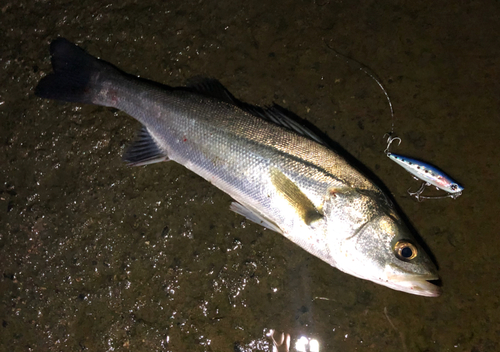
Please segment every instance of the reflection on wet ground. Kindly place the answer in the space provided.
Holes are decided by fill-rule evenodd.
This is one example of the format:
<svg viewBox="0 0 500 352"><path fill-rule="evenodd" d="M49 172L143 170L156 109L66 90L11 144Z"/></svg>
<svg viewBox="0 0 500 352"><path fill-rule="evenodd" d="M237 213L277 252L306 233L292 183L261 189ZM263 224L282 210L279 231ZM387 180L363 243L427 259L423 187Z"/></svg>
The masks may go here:
<svg viewBox="0 0 500 352"><path fill-rule="evenodd" d="M292 340L290 334L282 332L281 334L276 334L275 330L270 329L266 336L271 338L273 346L272 351L275 352L291 352L289 351L298 352L320 352L320 346L318 341L313 338L309 338L305 336L301 336ZM280 336L277 339L276 335ZM290 349L292 345L294 348Z"/></svg>

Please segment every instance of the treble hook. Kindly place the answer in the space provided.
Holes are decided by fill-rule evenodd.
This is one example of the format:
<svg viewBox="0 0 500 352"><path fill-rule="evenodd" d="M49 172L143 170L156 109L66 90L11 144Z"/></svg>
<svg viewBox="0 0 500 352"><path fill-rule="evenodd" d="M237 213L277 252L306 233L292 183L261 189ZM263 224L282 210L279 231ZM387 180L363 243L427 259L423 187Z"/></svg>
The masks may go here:
<svg viewBox="0 0 500 352"><path fill-rule="evenodd" d="M391 134L385 134L384 137L387 135L388 135L387 144L388 142L386 149L385 148L384 152L387 156L390 152L389 151L389 149L392 143L396 140L398 140L398 147L401 143L401 138L399 137L392 137Z"/></svg>

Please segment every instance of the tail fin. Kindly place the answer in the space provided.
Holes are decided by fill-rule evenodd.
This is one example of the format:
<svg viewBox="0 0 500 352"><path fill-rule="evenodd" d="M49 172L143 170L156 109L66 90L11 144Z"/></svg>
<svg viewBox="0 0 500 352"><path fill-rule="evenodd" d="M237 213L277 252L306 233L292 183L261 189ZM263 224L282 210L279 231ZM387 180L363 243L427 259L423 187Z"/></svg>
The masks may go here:
<svg viewBox="0 0 500 352"><path fill-rule="evenodd" d="M75 102L102 105L102 103L95 100L95 96L101 90L99 80L102 81L103 73L115 73L120 72L115 67L108 63L100 60L87 53L82 49L64 38L56 38L50 45L51 60L54 72L48 75L41 80L35 89L35 94L42 98L52 99L70 102Z"/></svg>

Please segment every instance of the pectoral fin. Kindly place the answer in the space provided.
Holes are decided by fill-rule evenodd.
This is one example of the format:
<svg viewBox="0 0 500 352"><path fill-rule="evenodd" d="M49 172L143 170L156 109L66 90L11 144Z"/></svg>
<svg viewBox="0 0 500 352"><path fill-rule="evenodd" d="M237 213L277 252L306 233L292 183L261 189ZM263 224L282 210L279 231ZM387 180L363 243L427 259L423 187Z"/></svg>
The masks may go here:
<svg viewBox="0 0 500 352"><path fill-rule="evenodd" d="M280 195L292 206L308 226L324 217L308 197L302 192L298 186L277 168L271 168L271 181Z"/></svg>

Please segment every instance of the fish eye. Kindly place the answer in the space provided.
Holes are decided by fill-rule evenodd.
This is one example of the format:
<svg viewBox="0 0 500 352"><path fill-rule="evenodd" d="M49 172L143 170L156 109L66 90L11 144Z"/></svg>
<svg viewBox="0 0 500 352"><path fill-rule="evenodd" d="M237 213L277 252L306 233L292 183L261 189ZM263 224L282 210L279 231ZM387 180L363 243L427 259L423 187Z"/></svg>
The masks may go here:
<svg viewBox="0 0 500 352"><path fill-rule="evenodd" d="M407 241L398 241L394 246L394 250L395 254L398 258L399 259L405 261L409 261L415 258L416 257L418 252L416 246L411 243Z"/></svg>

